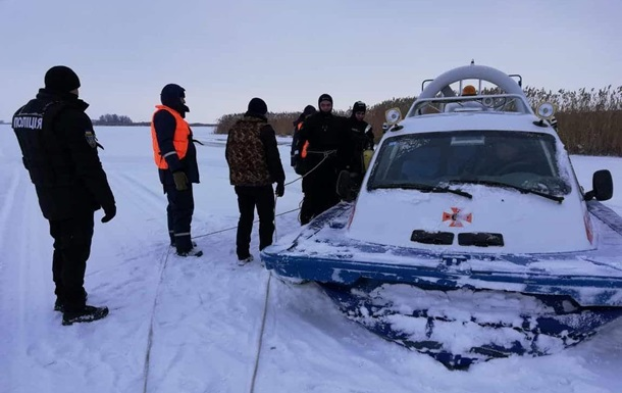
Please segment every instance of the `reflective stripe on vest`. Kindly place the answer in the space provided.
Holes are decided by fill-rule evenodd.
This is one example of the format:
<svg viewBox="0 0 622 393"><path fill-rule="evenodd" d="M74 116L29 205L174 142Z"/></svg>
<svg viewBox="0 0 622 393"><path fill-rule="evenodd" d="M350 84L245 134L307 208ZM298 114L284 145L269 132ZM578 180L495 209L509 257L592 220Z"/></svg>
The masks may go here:
<svg viewBox="0 0 622 393"><path fill-rule="evenodd" d="M168 164L165 158L168 155L176 153L181 161L186 156L189 142L190 128L188 124L181 116L178 112L164 105L156 105L157 110L154 115L161 110L164 110L168 112L175 118L176 124L173 140L173 145L175 149L175 152L168 152L164 154L161 153L158 142L152 117L151 127L152 143L154 155L154 159L157 167L164 170L168 169Z"/></svg>

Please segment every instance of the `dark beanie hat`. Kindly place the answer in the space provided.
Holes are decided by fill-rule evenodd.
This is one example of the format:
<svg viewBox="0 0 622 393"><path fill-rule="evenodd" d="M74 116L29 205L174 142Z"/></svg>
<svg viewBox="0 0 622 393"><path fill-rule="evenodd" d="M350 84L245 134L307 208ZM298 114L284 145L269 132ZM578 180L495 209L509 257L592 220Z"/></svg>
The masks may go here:
<svg viewBox="0 0 622 393"><path fill-rule="evenodd" d="M162 104L168 106L175 105L181 102L179 98L185 98L185 89L177 84L167 84L162 90L160 96Z"/></svg>
<svg viewBox="0 0 622 393"><path fill-rule="evenodd" d="M183 103L182 104L181 98L185 98L185 89L179 85L171 83L164 86L162 90L160 95L160 99L162 104L171 108L175 110L184 116L186 112L190 112L189 107Z"/></svg>
<svg viewBox="0 0 622 393"><path fill-rule="evenodd" d="M44 80L46 89L59 92L68 92L80 88L80 81L76 73L71 68L64 66L54 66L46 72Z"/></svg>
<svg viewBox="0 0 622 393"><path fill-rule="evenodd" d="M260 98L254 97L256 98L251 99L251 100L248 105L248 112L260 115L265 115L268 111L266 103Z"/></svg>
<svg viewBox="0 0 622 393"><path fill-rule="evenodd" d="M310 105L308 105L304 108L303 115L306 116L311 115L317 112L314 106Z"/></svg>
<svg viewBox="0 0 622 393"><path fill-rule="evenodd" d="M333 101L332 97L328 94L325 93L321 95L318 100L318 105L323 101L329 101L332 105Z"/></svg>
<svg viewBox="0 0 622 393"><path fill-rule="evenodd" d="M361 101L358 101L354 103L352 111L353 114L359 112L366 112L366 104Z"/></svg>

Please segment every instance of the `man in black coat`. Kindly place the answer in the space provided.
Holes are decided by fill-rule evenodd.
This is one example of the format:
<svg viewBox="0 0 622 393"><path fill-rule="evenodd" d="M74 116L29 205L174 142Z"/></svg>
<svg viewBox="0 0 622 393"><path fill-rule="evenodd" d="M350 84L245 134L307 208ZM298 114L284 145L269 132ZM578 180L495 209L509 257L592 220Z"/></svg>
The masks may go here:
<svg viewBox="0 0 622 393"><path fill-rule="evenodd" d="M189 110L185 103L185 89L175 84L168 84L161 91L161 105L156 106L157 109L153 116L151 128L155 162L158 167L159 177L168 200L167 211L167 222L171 245L176 248L177 256L201 256L203 253L191 239L191 223L194 210L193 183L199 183L199 172L192 131L185 119L185 115Z"/></svg>
<svg viewBox="0 0 622 393"><path fill-rule="evenodd" d="M364 154L364 150L373 150L374 142L374 135L371 128L367 129L368 123L364 120L366 112L366 104L360 101L356 101L353 106L352 113L347 123L347 127L349 132L348 139L349 148L347 150L348 156L346 169L353 174L357 182L361 182L365 173Z"/></svg>
<svg viewBox="0 0 622 393"><path fill-rule="evenodd" d="M274 231L274 211L275 205L274 194L280 197L284 195L284 188L285 176L276 142L275 131L266 119L267 107L266 103L260 98L253 98L248 105L248 109L243 118L237 121L228 133L225 155L230 169L230 181L233 186L238 197L238 202L240 217L237 229L236 252L241 265L250 262L254 259L250 253L250 244L255 207L257 208L259 219L259 249L261 250L272 244ZM272 187L272 183L277 183L275 193Z"/></svg>
<svg viewBox="0 0 622 393"><path fill-rule="evenodd" d="M108 307L95 307L86 304L87 294L83 286L87 260L89 259L94 228L94 212L102 207L105 214L101 221L105 223L111 220L116 214L115 200L98 156L98 144L90 118L85 113L88 104L78 98L80 82L74 71L64 66L54 66L45 74L45 88L40 89L36 97L18 110L14 116L12 125L21 149L23 162L35 187L42 213L50 224L50 233L54 240L54 249L52 266L56 297L55 310L63 312L63 325L69 325L75 322L88 322L104 318L108 313Z"/></svg>
<svg viewBox="0 0 622 393"><path fill-rule="evenodd" d="M302 189L304 196L300 216L301 225L307 224L312 218L339 203L340 199L336 192L336 185L339 172L347 166L348 133L346 119L340 116L336 116L332 113L333 105L332 96L323 93L318 99L319 111L305 120L298 139L298 149L301 153L301 159L296 171L305 176L302 181Z"/></svg>

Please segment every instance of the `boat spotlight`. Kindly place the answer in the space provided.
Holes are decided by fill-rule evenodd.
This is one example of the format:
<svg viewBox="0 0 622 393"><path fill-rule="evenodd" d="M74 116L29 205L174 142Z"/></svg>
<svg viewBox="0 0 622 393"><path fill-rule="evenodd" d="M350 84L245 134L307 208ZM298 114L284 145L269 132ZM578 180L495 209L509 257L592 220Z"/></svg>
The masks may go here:
<svg viewBox="0 0 622 393"><path fill-rule="evenodd" d="M482 100L482 104L487 107L492 107L494 105L494 101L492 97L486 97Z"/></svg>
<svg viewBox="0 0 622 393"><path fill-rule="evenodd" d="M396 107L397 108L392 108L387 110L385 113L386 122L390 125L394 125L395 124L401 120L402 116L400 109Z"/></svg>
<svg viewBox="0 0 622 393"><path fill-rule="evenodd" d="M552 103L548 102L543 102L545 103L542 103L537 107L536 112L537 116L545 120L549 120L553 118L555 113L555 107Z"/></svg>

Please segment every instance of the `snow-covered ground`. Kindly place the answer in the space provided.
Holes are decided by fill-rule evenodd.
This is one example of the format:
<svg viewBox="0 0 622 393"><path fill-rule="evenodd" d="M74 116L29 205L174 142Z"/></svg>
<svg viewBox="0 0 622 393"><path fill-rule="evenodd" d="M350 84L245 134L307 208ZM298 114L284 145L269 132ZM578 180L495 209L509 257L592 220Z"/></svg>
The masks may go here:
<svg viewBox="0 0 622 393"><path fill-rule="evenodd" d="M202 183L196 187L193 234L206 255L200 258L177 258L168 246L165 217L165 203L152 158L149 128L98 128L98 137L106 150L99 152L117 200L118 216L107 225L96 221L94 243L87 270L86 286L91 304L107 304L111 311L107 319L89 324L61 325L61 315L52 310L54 300L51 273L52 242L47 222L41 217L34 190L21 163L19 149L10 126L0 124L0 316L0 393L63 392L278 392L351 393L391 392L496 393L501 392L618 393L622 391L622 320L608 325L593 339L554 355L536 358L513 357L475 365L468 372L450 371L430 357L381 339L355 323L347 320L315 285L291 286L273 278L256 262L240 268L235 262L235 230L211 233L236 227L238 213L235 194L228 182L228 171L224 157L224 137L211 135L211 129L194 129L197 139L210 143L198 147ZM605 167L612 171L615 184L622 185L622 158L572 157L580 182L591 190L591 173ZM277 201L277 214L297 208L301 199L300 181L288 186L284 197ZM277 216L277 237L298 230L296 212ZM288 181L297 178L289 166L289 141L283 138L280 150ZM606 203L622 215L622 190ZM259 260L255 231L253 243L254 257ZM267 304L267 313L261 339L263 313Z"/></svg>

